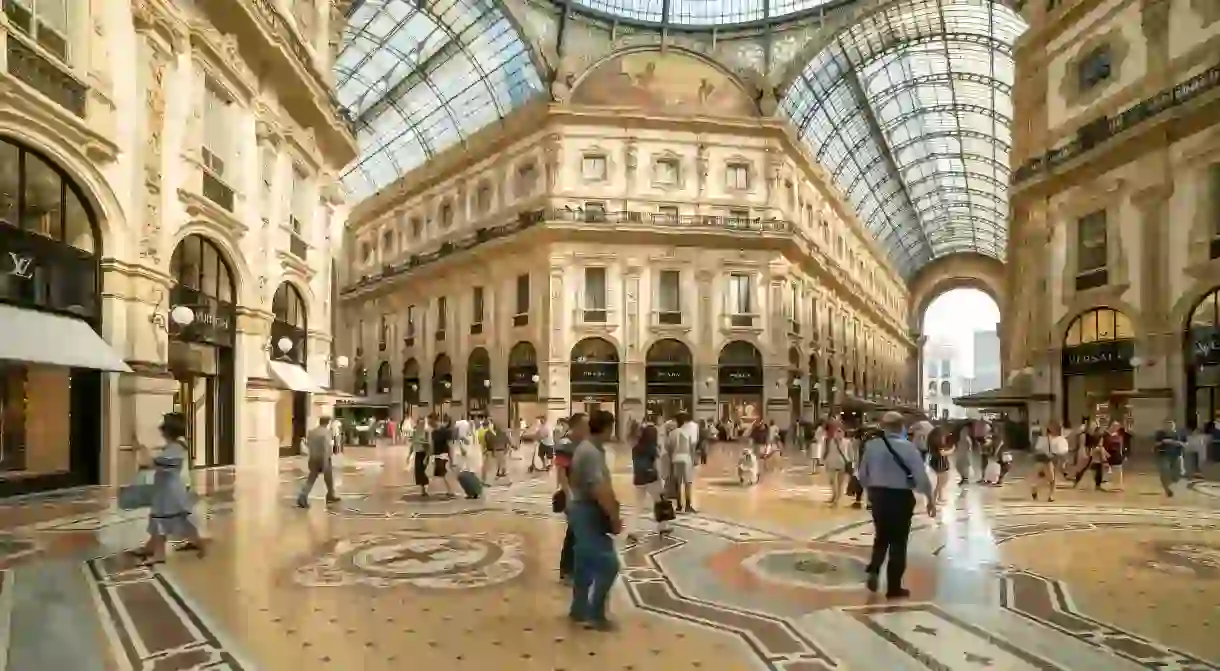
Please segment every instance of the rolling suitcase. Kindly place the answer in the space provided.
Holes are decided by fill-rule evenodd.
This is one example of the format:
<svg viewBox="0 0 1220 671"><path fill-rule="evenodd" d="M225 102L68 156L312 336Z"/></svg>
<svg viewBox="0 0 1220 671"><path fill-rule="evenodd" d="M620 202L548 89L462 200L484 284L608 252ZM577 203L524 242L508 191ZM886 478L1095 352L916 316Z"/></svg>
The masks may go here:
<svg viewBox="0 0 1220 671"><path fill-rule="evenodd" d="M483 483L475 473L467 470L459 473L457 477L458 482L468 499L475 499L480 498L483 487Z"/></svg>

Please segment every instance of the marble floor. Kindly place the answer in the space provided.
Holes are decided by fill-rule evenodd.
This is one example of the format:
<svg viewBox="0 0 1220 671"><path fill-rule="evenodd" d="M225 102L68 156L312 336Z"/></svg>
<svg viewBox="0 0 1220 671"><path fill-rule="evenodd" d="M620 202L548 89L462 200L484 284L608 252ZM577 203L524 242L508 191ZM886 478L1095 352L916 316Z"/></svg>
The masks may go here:
<svg viewBox="0 0 1220 671"><path fill-rule="evenodd" d="M659 537L645 520L638 541L621 540L623 571L611 605L621 631L607 634L572 628L565 619L568 592L557 581L556 562L564 525L550 510L551 474L527 474L524 460L513 461L512 480L492 486L484 500L447 499L438 481L427 500L417 495L402 448L352 449L343 457L338 486L343 502L327 507L320 483L309 511L293 507L304 464L283 459L278 474L218 469L195 474L200 524L215 541L207 558L180 553L150 571L122 553L142 541L146 513L117 511L110 490L92 488L0 501L0 671L254 670L279 671L424 669L522 671L830 670L1220 670L1220 483L1196 482L1167 499L1151 475L1129 468L1122 492L1061 491L1053 504L1032 501L1021 467L1001 489L974 485L956 490L937 519L916 518L907 581L913 598L891 603L862 589L863 567L872 534L866 511L827 507L825 482L795 458L750 489L732 479L732 448L724 445L698 473L697 514L679 516L674 533ZM631 503L627 459L618 458L614 475L621 499Z"/></svg>

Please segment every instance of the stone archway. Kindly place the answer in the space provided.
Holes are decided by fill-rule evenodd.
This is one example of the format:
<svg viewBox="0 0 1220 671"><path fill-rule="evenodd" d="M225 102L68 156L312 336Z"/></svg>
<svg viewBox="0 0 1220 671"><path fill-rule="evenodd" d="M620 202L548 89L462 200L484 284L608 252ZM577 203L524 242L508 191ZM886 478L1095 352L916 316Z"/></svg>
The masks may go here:
<svg viewBox="0 0 1220 671"><path fill-rule="evenodd" d="M927 309L936 298L951 290L961 288L973 288L984 292L994 300L1002 317L1006 311L1006 269L1003 263L993 258L979 254L963 253L943 257L930 263L919 271L908 285L910 293L908 323L911 330L917 333L923 333L923 319Z"/></svg>

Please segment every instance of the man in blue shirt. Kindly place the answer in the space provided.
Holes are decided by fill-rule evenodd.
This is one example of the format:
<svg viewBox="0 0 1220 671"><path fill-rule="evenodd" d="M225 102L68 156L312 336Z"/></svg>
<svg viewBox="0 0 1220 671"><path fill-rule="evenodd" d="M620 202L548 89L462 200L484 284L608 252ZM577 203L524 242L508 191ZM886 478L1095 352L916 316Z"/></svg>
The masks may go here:
<svg viewBox="0 0 1220 671"><path fill-rule="evenodd" d="M874 541L871 558L867 568L867 586L870 591L877 592L881 567L888 555L886 591L887 598L907 598L911 593L901 585L906 566L907 545L916 501L913 493L917 490L927 498L927 515L935 518L937 511L931 483L917 447L905 438L903 416L896 412L887 412L881 419L882 435L866 434L857 476L868 493L874 525Z"/></svg>
<svg viewBox="0 0 1220 671"><path fill-rule="evenodd" d="M1166 419L1163 429L1157 431L1155 435L1155 447L1159 474L1161 483L1166 495L1170 497L1175 496L1171 486L1180 479L1183 468L1184 449L1187 439L1185 433L1177 429L1174 419Z"/></svg>

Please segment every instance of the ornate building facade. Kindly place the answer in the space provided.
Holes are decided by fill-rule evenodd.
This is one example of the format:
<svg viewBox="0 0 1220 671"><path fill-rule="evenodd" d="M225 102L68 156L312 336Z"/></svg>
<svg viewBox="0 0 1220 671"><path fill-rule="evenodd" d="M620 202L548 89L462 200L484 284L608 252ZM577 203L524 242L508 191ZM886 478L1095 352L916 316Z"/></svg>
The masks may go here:
<svg viewBox="0 0 1220 671"><path fill-rule="evenodd" d="M329 402L320 392L329 368L331 241L343 229L338 173L357 156L356 138L330 97L333 34L343 22L323 1L192 3L161 1L15 0L0 17L0 249L0 414L0 491L26 491L78 484L126 482L134 472L134 446L155 443L162 412L179 411L187 417L193 466L274 462L281 447L293 445L312 411Z"/></svg>
<svg viewBox="0 0 1220 671"><path fill-rule="evenodd" d="M907 295L903 280L784 120L762 118L757 103L734 74L689 51L637 49L619 53L572 77L565 102L528 104L355 207L347 220L336 349L354 362L338 386L398 415L439 409L454 415L489 415L503 421L562 415L596 406L614 409L621 419L670 414L680 409L702 417L767 417L781 422L866 400L895 405L913 398L914 345L906 329Z"/></svg>
<svg viewBox="0 0 1220 671"><path fill-rule="evenodd" d="M1074 424L1085 414L1130 420L1145 434L1165 420L1208 421L1220 414L1220 356L1215 295L1220 283L1220 19L1220 5L1202 0L1066 0L1024 3L1030 27L1017 48L1017 69L1023 73L1016 88L1013 151L1012 222L1005 326L1007 369L1029 377L1037 417L1063 419Z"/></svg>

